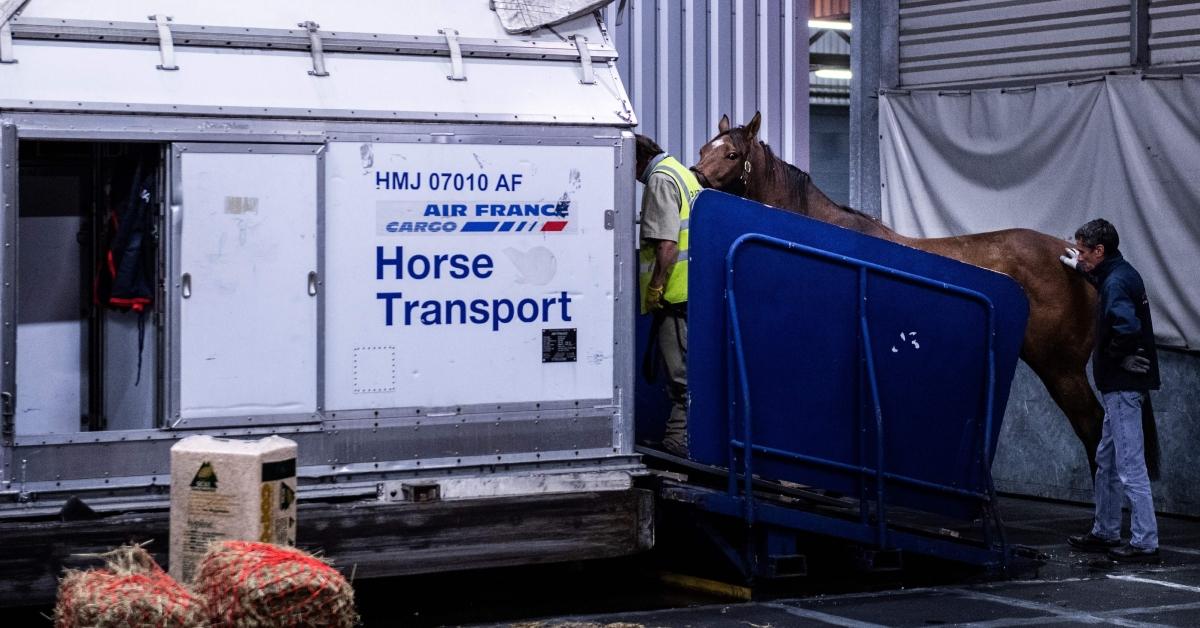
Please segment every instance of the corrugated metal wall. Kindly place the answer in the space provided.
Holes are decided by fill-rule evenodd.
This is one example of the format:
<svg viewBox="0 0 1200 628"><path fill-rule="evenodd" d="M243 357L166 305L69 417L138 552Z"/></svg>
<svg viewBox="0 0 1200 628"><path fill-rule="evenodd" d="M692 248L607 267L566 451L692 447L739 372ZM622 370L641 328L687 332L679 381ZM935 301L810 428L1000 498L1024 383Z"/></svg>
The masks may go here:
<svg viewBox="0 0 1200 628"><path fill-rule="evenodd" d="M1185 64L1200 63L1200 0L1121 0L889 0L898 4L899 85L913 87L966 83L979 86L998 82L1019 83L1023 78L1063 76ZM1133 24L1139 12L1147 22L1135 46L1134 38L1139 29Z"/></svg>
<svg viewBox="0 0 1200 628"><path fill-rule="evenodd" d="M624 15L618 19L619 2L606 7L606 22L620 54L619 68L639 120L638 132L652 137L686 164L694 163L700 147L715 134L719 116L729 114L736 125L748 121L757 110L763 114L762 137L786 160L807 170L808 162L808 0L628 0Z"/></svg>
<svg viewBox="0 0 1200 628"><path fill-rule="evenodd" d="M1130 62L1131 0L1046 0L1038 2L981 0L900 0L899 71L901 85L909 86L1098 70L1127 66Z"/></svg>
<svg viewBox="0 0 1200 628"><path fill-rule="evenodd" d="M1200 0L1151 0L1149 7L1150 23L1150 35L1149 42L1152 64L1184 63L1200 61Z"/></svg>

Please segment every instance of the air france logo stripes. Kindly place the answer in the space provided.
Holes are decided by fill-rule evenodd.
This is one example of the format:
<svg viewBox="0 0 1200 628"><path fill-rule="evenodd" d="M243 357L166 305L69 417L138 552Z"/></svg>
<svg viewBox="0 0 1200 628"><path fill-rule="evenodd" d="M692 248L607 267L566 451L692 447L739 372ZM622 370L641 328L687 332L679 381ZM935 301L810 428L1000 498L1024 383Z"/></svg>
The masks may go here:
<svg viewBox="0 0 1200 628"><path fill-rule="evenodd" d="M543 222L533 221L505 221L501 222L491 221L469 221L462 224L461 232L468 232L562 232L567 226L569 221L547 221Z"/></svg>
<svg viewBox="0 0 1200 628"><path fill-rule="evenodd" d="M557 203L494 205L480 203L473 207L463 204L450 205L418 204L390 201L378 202L376 210L376 234L382 236L418 234L483 233L493 234L574 233L576 229L570 213L570 201L564 199ZM506 214L513 217L508 220Z"/></svg>

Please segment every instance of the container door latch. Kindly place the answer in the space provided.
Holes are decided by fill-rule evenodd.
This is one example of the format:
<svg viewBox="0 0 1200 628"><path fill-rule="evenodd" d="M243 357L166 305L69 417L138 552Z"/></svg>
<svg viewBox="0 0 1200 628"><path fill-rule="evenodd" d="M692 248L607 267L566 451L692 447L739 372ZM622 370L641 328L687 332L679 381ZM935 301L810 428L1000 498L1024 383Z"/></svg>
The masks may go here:
<svg viewBox="0 0 1200 628"><path fill-rule="evenodd" d="M590 85L596 84L590 52L587 46L587 38L583 36L570 36L574 42L579 53L582 66L582 77L579 83Z"/></svg>
<svg viewBox="0 0 1200 628"><path fill-rule="evenodd" d="M0 394L0 439L2 439L4 446L12 446L15 434L15 406L13 393L5 391Z"/></svg>
<svg viewBox="0 0 1200 628"><path fill-rule="evenodd" d="M0 63L7 64L12 64L18 62L14 55L11 23L5 22L0 25Z"/></svg>
<svg viewBox="0 0 1200 628"><path fill-rule="evenodd" d="M467 78L464 73L463 59L460 45L457 38L459 32L455 29L447 28L438 29L438 33L445 36L451 59L451 74L446 78L453 81L465 81Z"/></svg>
<svg viewBox="0 0 1200 628"><path fill-rule="evenodd" d="M14 55L12 31L11 28L11 20L17 19L15 16L24 6L30 0L18 0L0 6L0 63L7 64L18 63Z"/></svg>
<svg viewBox="0 0 1200 628"><path fill-rule="evenodd" d="M155 67L160 70L169 71L175 71L179 69L176 63L172 34L168 24L172 20L172 16L156 15L151 15L147 18L155 23L158 31L161 63Z"/></svg>
<svg viewBox="0 0 1200 628"><path fill-rule="evenodd" d="M329 72L326 70L324 56L323 45L321 37L319 33L319 24L310 20L298 24L299 27L306 29L310 42L310 50L312 58L313 69L308 72L309 75L317 77L324 77L329 76Z"/></svg>

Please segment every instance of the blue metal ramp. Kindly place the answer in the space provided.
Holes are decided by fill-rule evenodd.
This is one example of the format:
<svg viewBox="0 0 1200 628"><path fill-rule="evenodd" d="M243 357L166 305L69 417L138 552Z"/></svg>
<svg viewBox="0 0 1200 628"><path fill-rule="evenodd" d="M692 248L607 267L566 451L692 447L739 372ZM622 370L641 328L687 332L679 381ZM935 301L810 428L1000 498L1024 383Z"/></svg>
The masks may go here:
<svg viewBox="0 0 1200 628"><path fill-rule="evenodd" d="M1007 549L992 507L995 498L990 469L1029 309L1022 289L1007 276L713 191L704 191L695 203L691 220L689 307L689 437L694 461L730 470L727 491L701 492L691 500L709 510L743 518L750 527L759 522L856 540L880 549L903 549L992 566L1007 561ZM858 520L795 511L752 497L754 479L766 479L831 491L858 499ZM894 524L901 510L966 521L983 517L982 542L967 545L952 538L927 538Z"/></svg>

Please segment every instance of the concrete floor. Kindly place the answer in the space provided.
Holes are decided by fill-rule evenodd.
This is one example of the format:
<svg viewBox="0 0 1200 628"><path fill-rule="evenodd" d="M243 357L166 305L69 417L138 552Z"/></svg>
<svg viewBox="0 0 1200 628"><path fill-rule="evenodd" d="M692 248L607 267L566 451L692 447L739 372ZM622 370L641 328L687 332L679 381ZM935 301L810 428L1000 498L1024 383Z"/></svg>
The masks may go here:
<svg viewBox="0 0 1200 628"><path fill-rule="evenodd" d="M1113 624L1123 626L1200 626L1200 521L1160 517L1163 560L1158 566L1119 566L1093 555L1069 551L1065 536L1086 531L1092 518L1089 507L1002 497L1001 510L1012 542L1037 548L1046 559L1020 562L1011 579L1005 580L943 562L906 557L904 571L868 575L837 567L845 561L812 560L809 575L766 590L756 590L754 602L738 603L665 586L658 573L672 566L652 553L620 559L360 581L354 584L364 627L478 625L535 628L602 626L623 622L628 626L770 628L831 625L850 627L956 625L993 626ZM1 626L49 626L49 608L5 609ZM817 541L810 558L829 542Z"/></svg>
<svg viewBox="0 0 1200 628"><path fill-rule="evenodd" d="M1012 542L1036 548L1045 555L1044 560L1020 564L1011 579L987 581L953 574L946 577L972 584L942 583L911 588L901 586L866 592L769 599L739 604L713 604L691 607L585 616L559 617L496 625L552 627L559 626L603 626L617 623L631 626L682 627L700 626L750 628L813 625L831 625L852 627L953 625L986 626L1058 626L1108 624L1123 626L1200 626L1200 522L1175 518L1159 518L1162 562L1154 565L1116 565L1100 555L1070 551L1065 536L1086 531L1092 521L1089 507L1003 497L1002 511ZM896 582L938 580L936 573L914 573ZM922 563L912 569L937 571L937 564Z"/></svg>

